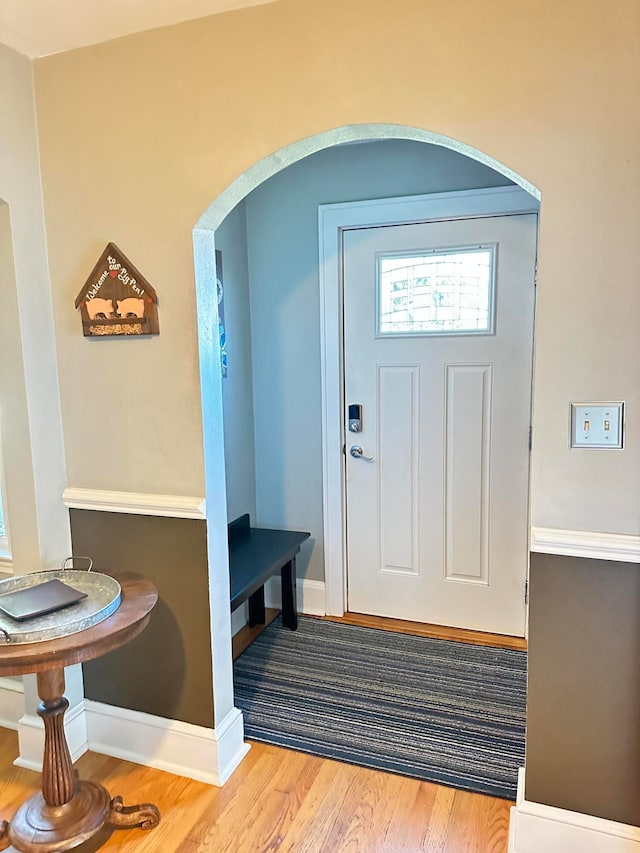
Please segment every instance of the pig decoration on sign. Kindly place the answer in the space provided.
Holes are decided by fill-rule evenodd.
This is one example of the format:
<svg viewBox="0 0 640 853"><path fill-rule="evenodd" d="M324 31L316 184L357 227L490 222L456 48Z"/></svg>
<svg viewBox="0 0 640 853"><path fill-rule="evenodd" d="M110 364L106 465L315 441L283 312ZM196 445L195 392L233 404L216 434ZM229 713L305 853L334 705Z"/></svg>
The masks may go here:
<svg viewBox="0 0 640 853"><path fill-rule="evenodd" d="M109 242L76 299L75 305L81 312L84 336L119 336L159 335L157 295L154 289L131 262L113 243Z"/></svg>
<svg viewBox="0 0 640 853"><path fill-rule="evenodd" d="M113 305L112 300L108 300L100 297L96 297L87 301L86 306L89 317L92 321L98 318L106 319L112 317L113 313Z"/></svg>
<svg viewBox="0 0 640 853"><path fill-rule="evenodd" d="M123 300L118 300L117 305L117 315L122 318L131 317L142 318L144 315L144 300L141 298L136 298L130 297Z"/></svg>

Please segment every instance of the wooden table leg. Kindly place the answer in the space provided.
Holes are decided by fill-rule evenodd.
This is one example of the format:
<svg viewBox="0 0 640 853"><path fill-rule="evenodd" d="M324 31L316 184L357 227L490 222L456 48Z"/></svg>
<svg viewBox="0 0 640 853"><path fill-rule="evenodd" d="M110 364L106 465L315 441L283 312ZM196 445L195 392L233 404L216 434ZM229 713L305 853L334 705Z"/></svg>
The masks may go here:
<svg viewBox="0 0 640 853"><path fill-rule="evenodd" d="M283 625L292 630L296 630L298 626L296 575L296 561L294 557L281 568L282 590L282 611Z"/></svg>
<svg viewBox="0 0 640 853"><path fill-rule="evenodd" d="M37 710L44 722L45 740L41 793L36 794L20 806L5 830L0 826L0 849L6 848L5 839L21 853L57 853L77 846L92 836L107 822L117 826L140 826L148 829L158 824L160 817L157 809L152 803L125 808L120 797L111 799L107 790L97 783L78 780L74 772L64 729L64 716L69 704L64 695L64 668L42 671L37 674L38 693L42 701Z"/></svg>

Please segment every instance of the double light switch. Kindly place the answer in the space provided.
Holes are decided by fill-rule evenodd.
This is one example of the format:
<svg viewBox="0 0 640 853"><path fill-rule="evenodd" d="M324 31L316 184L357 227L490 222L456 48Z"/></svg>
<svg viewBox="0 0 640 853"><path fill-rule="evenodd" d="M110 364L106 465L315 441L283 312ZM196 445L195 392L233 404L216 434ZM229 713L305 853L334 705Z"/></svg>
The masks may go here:
<svg viewBox="0 0 640 853"><path fill-rule="evenodd" d="M623 434L623 414L624 404L620 402L608 403L571 403L571 447L584 448L588 447L601 448L622 448Z"/></svg>

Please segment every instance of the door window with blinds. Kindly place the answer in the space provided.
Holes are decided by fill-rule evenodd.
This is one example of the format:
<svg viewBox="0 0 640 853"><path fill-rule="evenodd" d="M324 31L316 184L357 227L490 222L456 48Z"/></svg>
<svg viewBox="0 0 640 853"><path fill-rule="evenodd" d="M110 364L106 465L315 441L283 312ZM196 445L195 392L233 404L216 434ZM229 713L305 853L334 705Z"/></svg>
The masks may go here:
<svg viewBox="0 0 640 853"><path fill-rule="evenodd" d="M408 254L379 254L376 259L377 311L376 333L377 337L398 336L494 334L494 315L495 277L494 272L495 244L481 246L446 248Z"/></svg>

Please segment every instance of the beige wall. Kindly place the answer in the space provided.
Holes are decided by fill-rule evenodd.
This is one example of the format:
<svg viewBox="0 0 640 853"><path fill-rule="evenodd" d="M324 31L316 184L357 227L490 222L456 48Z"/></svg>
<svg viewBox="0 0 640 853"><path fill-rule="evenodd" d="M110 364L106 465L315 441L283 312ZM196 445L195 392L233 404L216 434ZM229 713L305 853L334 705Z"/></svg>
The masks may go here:
<svg viewBox="0 0 640 853"><path fill-rule="evenodd" d="M297 139L345 124L387 122L419 127L455 138L493 156L539 187L542 197L533 466L533 522L538 525L638 533L640 529L640 442L637 358L640 351L640 258L635 247L640 229L640 166L635 154L640 128L637 80L640 49L640 7L634 0L515 3L510 0L473 1L365 0L282 0L273 4L209 18L39 60L35 67L49 247L69 481L75 486L196 494L204 492L191 234L193 224L219 192L259 159ZM161 337L150 340L84 341L72 300L108 239L119 245L158 289ZM628 406L626 449L618 454L567 450L568 405L571 399L626 399Z"/></svg>
<svg viewBox="0 0 640 853"><path fill-rule="evenodd" d="M47 266L31 62L0 44L0 261L0 421L6 504L14 571L20 573L58 565L70 553L69 522L61 497L65 482L65 470L50 289Z"/></svg>

